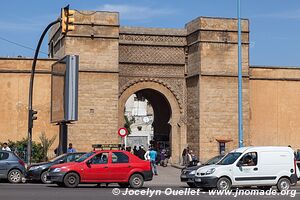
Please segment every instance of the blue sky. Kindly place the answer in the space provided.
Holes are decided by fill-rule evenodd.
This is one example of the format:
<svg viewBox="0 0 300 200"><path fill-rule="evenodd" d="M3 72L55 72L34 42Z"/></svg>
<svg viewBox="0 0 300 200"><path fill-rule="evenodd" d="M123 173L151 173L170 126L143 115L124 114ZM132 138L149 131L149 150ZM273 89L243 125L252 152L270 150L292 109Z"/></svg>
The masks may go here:
<svg viewBox="0 0 300 200"><path fill-rule="evenodd" d="M33 51L10 43L4 40L12 41L33 48L35 48L40 35L46 25L60 15L60 8L70 3L71 9L84 10L107 10L120 11L120 20L121 26L135 26L154 27L183 28L187 22L199 16L236 17L236 0L135 0L34 0L2 0L0 5L0 57L8 57L6 56L14 57L20 55L28 57L33 57ZM242 17L250 19L250 65L296 66L300 66L300 0L241 0L242 6ZM41 51L47 52L47 40L45 40ZM40 57L46 57L46 54L40 54Z"/></svg>

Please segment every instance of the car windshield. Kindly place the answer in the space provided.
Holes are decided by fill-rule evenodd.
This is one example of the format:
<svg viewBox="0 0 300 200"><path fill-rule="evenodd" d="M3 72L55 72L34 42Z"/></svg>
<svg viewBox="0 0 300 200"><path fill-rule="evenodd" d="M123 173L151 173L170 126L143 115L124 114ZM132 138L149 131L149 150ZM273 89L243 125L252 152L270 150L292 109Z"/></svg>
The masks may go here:
<svg viewBox="0 0 300 200"><path fill-rule="evenodd" d="M215 164L219 161L221 161L219 160L223 157L221 156L216 156L210 159L205 163L203 164L206 165L210 165Z"/></svg>
<svg viewBox="0 0 300 200"><path fill-rule="evenodd" d="M59 160L63 158L66 154L63 154L50 160L50 162L54 162Z"/></svg>
<svg viewBox="0 0 300 200"><path fill-rule="evenodd" d="M234 163L240 156L242 153L234 152L235 153L230 153L226 155L223 159L218 162L217 165L230 165Z"/></svg>
<svg viewBox="0 0 300 200"><path fill-rule="evenodd" d="M82 156L76 160L74 161L77 162L82 162L88 158L89 157L95 154L95 152L90 152L88 153L87 153Z"/></svg>

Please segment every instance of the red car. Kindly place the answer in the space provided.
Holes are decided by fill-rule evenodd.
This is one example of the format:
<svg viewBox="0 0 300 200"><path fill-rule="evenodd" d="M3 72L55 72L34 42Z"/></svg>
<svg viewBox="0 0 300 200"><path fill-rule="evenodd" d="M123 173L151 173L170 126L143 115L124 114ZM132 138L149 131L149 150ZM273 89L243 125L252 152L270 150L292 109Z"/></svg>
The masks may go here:
<svg viewBox="0 0 300 200"><path fill-rule="evenodd" d="M144 181L148 181L152 180L153 176L151 165L149 161L145 161L126 151L118 150L101 150L99 151L95 151L85 154L74 162L55 165L51 167L48 171L47 179L55 183L60 186L72 187L76 187L80 183L118 183L122 187L126 187L130 186L133 188L142 188Z"/></svg>

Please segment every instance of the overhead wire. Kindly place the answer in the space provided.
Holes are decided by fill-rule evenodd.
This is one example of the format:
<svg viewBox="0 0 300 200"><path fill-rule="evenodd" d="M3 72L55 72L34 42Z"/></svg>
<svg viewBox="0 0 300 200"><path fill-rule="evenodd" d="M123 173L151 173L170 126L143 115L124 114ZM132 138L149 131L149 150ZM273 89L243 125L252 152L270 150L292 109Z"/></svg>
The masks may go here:
<svg viewBox="0 0 300 200"><path fill-rule="evenodd" d="M32 51L35 51L35 49L24 45L16 42L12 41L0 36L0 40L6 41L7 42L21 47ZM48 53L42 51L38 51L43 54L48 55Z"/></svg>

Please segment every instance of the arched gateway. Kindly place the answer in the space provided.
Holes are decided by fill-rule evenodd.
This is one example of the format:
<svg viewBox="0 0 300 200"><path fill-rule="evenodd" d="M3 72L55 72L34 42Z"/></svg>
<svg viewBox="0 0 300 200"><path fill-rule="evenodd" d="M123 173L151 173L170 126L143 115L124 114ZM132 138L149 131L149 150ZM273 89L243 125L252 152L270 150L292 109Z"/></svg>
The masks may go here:
<svg viewBox="0 0 300 200"><path fill-rule="evenodd" d="M159 133L164 132L162 133L169 134L164 137L169 139L171 149L172 161L178 163L180 159L180 154L182 150L186 144L186 126L182 120L182 112L179 105L177 100L172 91L162 84L157 82L151 81L141 81L128 86L127 88L120 92L119 103L119 126L121 127L124 123L124 112L125 104L129 97L133 94L139 94L146 98L151 104L153 108L154 112L154 121L153 125L154 129L154 137Z"/></svg>

